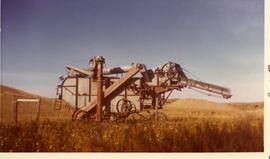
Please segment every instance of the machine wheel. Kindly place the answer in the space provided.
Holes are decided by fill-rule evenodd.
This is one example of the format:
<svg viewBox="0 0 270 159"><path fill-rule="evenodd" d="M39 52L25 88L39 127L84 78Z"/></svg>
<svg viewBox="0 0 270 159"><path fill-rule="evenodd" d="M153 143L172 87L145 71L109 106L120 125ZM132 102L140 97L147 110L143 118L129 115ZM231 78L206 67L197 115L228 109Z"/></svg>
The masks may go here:
<svg viewBox="0 0 270 159"><path fill-rule="evenodd" d="M82 119L95 120L95 114L92 113L94 112L90 112L90 113L79 109L73 113L72 116L72 121L78 120L79 118Z"/></svg>
<svg viewBox="0 0 270 159"><path fill-rule="evenodd" d="M168 80L178 80L179 78L179 69L180 65L179 67L178 64L171 62L167 62L169 63L164 64L158 72L159 72L161 78L162 77L166 77L170 79Z"/></svg>
<svg viewBox="0 0 270 159"><path fill-rule="evenodd" d="M77 120L79 116L83 116L87 113L81 110L78 110L76 111L72 114L72 119L73 121Z"/></svg>
<svg viewBox="0 0 270 159"><path fill-rule="evenodd" d="M130 113L132 108L132 104L131 101L130 101L126 99L120 99L117 103L117 111L121 117L128 117Z"/></svg>
<svg viewBox="0 0 270 159"><path fill-rule="evenodd" d="M163 65L161 69L162 75L166 75L166 76L171 78L173 79L177 79L178 77L178 71L176 67L176 64L171 62L168 63L164 64L166 65Z"/></svg>

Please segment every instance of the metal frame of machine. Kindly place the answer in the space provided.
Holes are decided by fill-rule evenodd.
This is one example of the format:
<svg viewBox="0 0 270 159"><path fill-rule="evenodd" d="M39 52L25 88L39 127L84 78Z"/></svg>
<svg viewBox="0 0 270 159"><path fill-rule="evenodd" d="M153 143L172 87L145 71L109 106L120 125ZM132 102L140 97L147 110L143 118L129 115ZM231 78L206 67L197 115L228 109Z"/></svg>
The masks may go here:
<svg viewBox="0 0 270 159"><path fill-rule="evenodd" d="M90 60L88 69L81 69L70 65L66 65L67 77L61 77L61 84L58 85L57 90L57 97L55 101L55 109L61 109L62 101L67 101L71 100L70 96L65 96L64 93L68 91L76 98L70 104L73 112L72 119L75 120L86 118L93 119L97 121L101 121L105 119L126 118L133 113L137 113L148 108L157 110L163 106L173 90L182 91L180 90L186 87L191 87L214 93L227 99L232 96L229 89L224 87L188 78L179 64L173 62L169 62L153 70L151 69L147 69L144 64L132 64L127 66L108 68L104 68L105 60L102 56L96 56ZM83 85L86 91L82 94L79 93L79 86L80 80L84 80L85 84L87 79L89 83ZM83 106L78 107L78 99L84 95L85 98ZM130 99L132 96L136 97L137 105ZM112 103L115 103L114 107L116 107L115 111L112 111ZM68 79L71 84L67 84ZM91 88L94 83L95 87ZM120 73L122 76L118 77ZM74 90L70 90L71 87Z"/></svg>

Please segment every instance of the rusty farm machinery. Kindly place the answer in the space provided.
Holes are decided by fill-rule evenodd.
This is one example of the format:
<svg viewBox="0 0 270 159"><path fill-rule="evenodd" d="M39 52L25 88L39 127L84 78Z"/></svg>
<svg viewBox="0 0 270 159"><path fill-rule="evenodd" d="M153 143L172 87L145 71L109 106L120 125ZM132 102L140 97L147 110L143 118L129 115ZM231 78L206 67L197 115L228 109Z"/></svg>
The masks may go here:
<svg viewBox="0 0 270 159"><path fill-rule="evenodd" d="M61 76L60 79L61 83L58 85L55 102L54 109L60 109L63 101L68 104L73 112L72 119L75 120L86 118L98 121L101 121L105 119L114 120L120 118L127 118L130 114L142 112L143 110L155 109L155 118L158 119L158 109L162 108L168 98L174 90L181 91L184 87L189 87L211 92L226 99L232 96L229 89L221 86L215 85L190 78L187 76L179 64L172 62L167 63L154 69L147 69L145 65L138 63L120 67L105 68L105 59L101 56L96 56L89 61L89 67L86 69L82 69L69 65L66 66L67 74L66 76Z"/></svg>

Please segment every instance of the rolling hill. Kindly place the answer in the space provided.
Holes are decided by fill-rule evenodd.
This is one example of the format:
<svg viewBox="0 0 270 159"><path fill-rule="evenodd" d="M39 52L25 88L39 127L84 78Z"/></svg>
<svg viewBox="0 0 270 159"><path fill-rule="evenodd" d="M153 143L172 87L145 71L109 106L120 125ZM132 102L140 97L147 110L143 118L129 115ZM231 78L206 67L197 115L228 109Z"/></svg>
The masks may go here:
<svg viewBox="0 0 270 159"><path fill-rule="evenodd" d="M54 111L54 99L40 96L35 94L32 94L28 92L18 89L7 86L5 86L1 85L1 107L0 111L1 117L1 122L8 123L12 121L13 110L13 106L12 101L13 101L17 98L41 98L41 102L40 119L42 120L46 119L55 120L60 120L71 119L71 115L66 107L59 111ZM37 104L35 103L21 103L19 104L18 113L18 120L21 121L25 121L34 120L36 116Z"/></svg>
<svg viewBox="0 0 270 159"><path fill-rule="evenodd" d="M251 103L221 103L213 102L201 99L169 99L163 108L159 111L165 114L169 118L208 118L212 117L222 119L227 119L243 117L250 116L257 118L263 118L263 102ZM1 85L1 118L2 122L12 122L12 100L19 97L30 98L39 98L40 96L14 88L7 86ZM59 111L55 111L53 108L54 104L54 99L45 97L41 97L41 113L40 115L41 119L58 120L71 120L71 113L67 107L63 107L63 109ZM36 111L36 104L30 103L22 103L19 107L19 120L24 120L35 119Z"/></svg>
<svg viewBox="0 0 270 159"><path fill-rule="evenodd" d="M36 108L36 104L19 104L18 124L8 124L12 122L12 98L20 96L27 98L40 98L37 95L13 88L5 86L1 86L1 123L1 130L5 133L0 133L0 139L4 139L0 147L0 151L7 152L101 152L199 152L263 152L263 102L253 103L218 103L200 99L170 99L163 108L158 110L168 117L169 121L139 120L121 120L118 122L104 122L100 123L79 121L71 122L71 114L66 106L56 112L53 108L54 99L41 97L41 110L40 119L44 122L26 122L31 120L35 120Z"/></svg>

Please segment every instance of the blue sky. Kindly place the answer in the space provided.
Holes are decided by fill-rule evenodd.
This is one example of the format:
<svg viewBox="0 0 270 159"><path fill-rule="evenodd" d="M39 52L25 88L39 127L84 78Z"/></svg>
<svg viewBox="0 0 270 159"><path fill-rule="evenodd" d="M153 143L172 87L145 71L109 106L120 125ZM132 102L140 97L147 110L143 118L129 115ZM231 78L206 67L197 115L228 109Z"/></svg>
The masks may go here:
<svg viewBox="0 0 270 159"><path fill-rule="evenodd" d="M233 98L229 100L200 95L187 89L179 93L174 93L173 97L185 98L187 97L230 102L243 101L263 101L263 0L128 0L22 0L2 0L2 58L2 84L19 88L42 95L53 97L58 76L65 73L65 65L70 64L81 67L87 67L90 58L99 54L106 58L106 66L116 66L129 64L133 62L139 62L151 67L171 61L175 61L204 81L229 87L233 93Z"/></svg>

